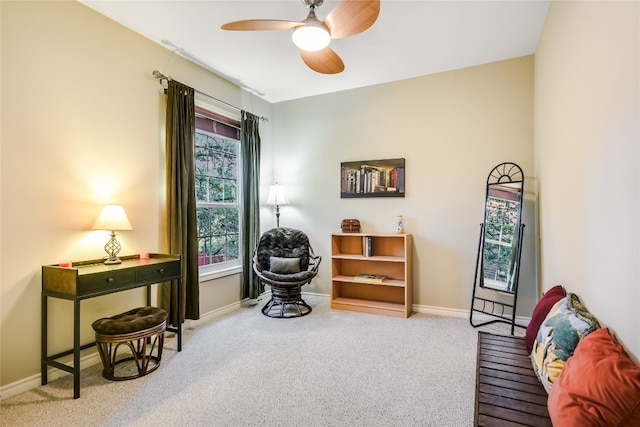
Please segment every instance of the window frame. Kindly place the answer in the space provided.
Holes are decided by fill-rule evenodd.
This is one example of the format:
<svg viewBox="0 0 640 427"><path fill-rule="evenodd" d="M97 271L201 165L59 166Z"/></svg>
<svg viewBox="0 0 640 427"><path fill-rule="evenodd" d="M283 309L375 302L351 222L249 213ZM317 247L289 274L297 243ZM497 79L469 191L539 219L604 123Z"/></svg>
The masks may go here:
<svg viewBox="0 0 640 427"><path fill-rule="evenodd" d="M244 183L242 179L242 147L240 141L240 118L237 112L222 111L196 98L196 132L236 142L237 148L236 203L199 202L196 198L196 209L204 207L238 207L238 258L234 260L198 266L200 279L209 280L242 272L243 259L242 238L243 229L242 224ZM196 142L194 138L194 161L197 152L195 148ZM235 131L235 137L229 135ZM198 229L198 240L201 234Z"/></svg>

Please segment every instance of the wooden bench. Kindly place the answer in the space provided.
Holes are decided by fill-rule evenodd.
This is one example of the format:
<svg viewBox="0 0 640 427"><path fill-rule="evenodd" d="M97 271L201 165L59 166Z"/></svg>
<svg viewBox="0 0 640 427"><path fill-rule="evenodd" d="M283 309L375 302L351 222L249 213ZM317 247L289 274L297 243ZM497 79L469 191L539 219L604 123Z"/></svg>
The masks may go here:
<svg viewBox="0 0 640 427"><path fill-rule="evenodd" d="M525 337L497 335L480 331L478 335L478 342L474 426L552 426L547 407L547 393L535 374L525 343Z"/></svg>

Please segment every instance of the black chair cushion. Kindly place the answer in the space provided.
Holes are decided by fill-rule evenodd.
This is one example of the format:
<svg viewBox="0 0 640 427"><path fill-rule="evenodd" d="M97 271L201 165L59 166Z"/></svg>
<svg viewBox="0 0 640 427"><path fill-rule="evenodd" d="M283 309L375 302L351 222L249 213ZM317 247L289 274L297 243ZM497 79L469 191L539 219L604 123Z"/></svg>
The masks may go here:
<svg viewBox="0 0 640 427"><path fill-rule="evenodd" d="M99 319L93 322L92 326L95 331L104 335L116 335L140 331L157 326L167 319L167 312L159 308L149 306L145 307L141 307L107 318Z"/></svg>
<svg viewBox="0 0 640 427"><path fill-rule="evenodd" d="M287 258L300 258L299 270L303 271L307 270L309 266L309 240L305 233L299 230L285 227L270 229L264 233L260 239L256 252L257 259L263 271L270 270L270 257Z"/></svg>

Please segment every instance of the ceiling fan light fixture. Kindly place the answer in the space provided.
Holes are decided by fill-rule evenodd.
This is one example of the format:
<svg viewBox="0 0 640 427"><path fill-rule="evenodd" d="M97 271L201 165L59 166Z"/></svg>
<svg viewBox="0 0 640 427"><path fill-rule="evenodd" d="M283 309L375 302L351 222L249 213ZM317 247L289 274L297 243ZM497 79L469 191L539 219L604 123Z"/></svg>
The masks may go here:
<svg viewBox="0 0 640 427"><path fill-rule="evenodd" d="M295 45L304 50L309 51L318 51L328 46L330 42L331 37L327 29L319 22L309 22L304 25L297 27L292 34L292 39Z"/></svg>

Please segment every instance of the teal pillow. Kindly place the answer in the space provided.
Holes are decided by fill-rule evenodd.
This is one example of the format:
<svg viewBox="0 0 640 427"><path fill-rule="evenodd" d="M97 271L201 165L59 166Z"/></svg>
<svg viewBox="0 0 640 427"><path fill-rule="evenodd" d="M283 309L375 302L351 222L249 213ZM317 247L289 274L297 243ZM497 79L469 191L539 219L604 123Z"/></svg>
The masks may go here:
<svg viewBox="0 0 640 427"><path fill-rule="evenodd" d="M280 274L294 274L300 272L300 258L288 258L274 257L270 257L270 267L269 271Z"/></svg>
<svg viewBox="0 0 640 427"><path fill-rule="evenodd" d="M548 394L553 384L560 374L566 362L573 354L578 343L587 335L600 327L598 320L588 311L576 294L568 292L567 296L558 301L551 309L538 331L531 355L532 363L535 372Z"/></svg>

